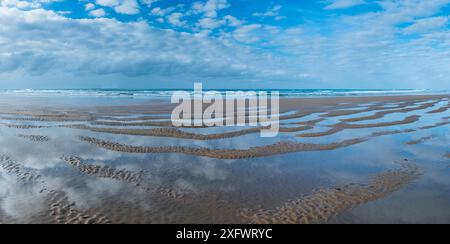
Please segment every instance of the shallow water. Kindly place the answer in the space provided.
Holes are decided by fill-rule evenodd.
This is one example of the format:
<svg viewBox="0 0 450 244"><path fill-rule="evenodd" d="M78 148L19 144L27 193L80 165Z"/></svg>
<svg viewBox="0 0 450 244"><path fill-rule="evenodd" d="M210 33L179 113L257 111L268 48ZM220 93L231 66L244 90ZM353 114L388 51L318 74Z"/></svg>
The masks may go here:
<svg viewBox="0 0 450 244"><path fill-rule="evenodd" d="M13 171L0 167L0 223L55 223L69 221L65 216L67 209L75 209L95 220L104 215L111 223L247 223L252 221L240 213L246 209L257 210L273 210L291 200L310 195L322 188L331 188L347 184L366 184L372 176L401 168L403 164L416 165L421 171L420 177L389 195L333 214L331 218L319 219L319 223L450 223L450 160L444 156L450 152L450 125L445 125L429 129L418 129L442 121L450 112L431 114L426 113L448 103L443 101L433 107L410 112L389 114L381 119L362 121L353 124L370 124L401 120L410 115L421 115L420 120L414 123L364 129L347 129L331 135L307 138L297 137L298 134L325 131L343 119L370 115L375 112L362 113L327 118L308 131L281 133L276 138L262 138L256 133L218 140L197 140L150 136L120 135L59 127L68 124L90 124L94 121L67 122L63 121L28 121L0 120L3 124L51 126L47 128L18 129L0 125L0 155L7 155L21 167ZM144 154L119 152L105 149L81 141L78 136L87 136L128 145L154 147L165 146L205 147L219 149L246 149L274 144L278 142L328 144L356 138L368 138L365 142L332 150L284 153L265 157L245 159L218 159L178 153L152 153ZM138 104L141 102L126 98L91 98L88 102L82 98L70 98L62 103L59 98L33 98L21 100L22 105L36 106L35 100L51 108L62 108L68 104L92 107L104 105ZM121 174L100 175L97 171L82 171L62 159L66 155L73 155L82 159L83 165L106 167L117 171L136 172L142 175L138 187ZM70 208L50 212L49 207L56 202L48 198L52 191L62 192ZM179 129L195 133L210 134L240 130L248 127L218 127L220 128ZM373 132L414 129L414 132L372 137ZM296 119L289 119L281 123L301 122L321 118L322 112ZM17 136L18 134L47 136L49 141L36 141ZM30 172L41 177L36 182L23 177L23 172ZM117 119L141 117L147 114L116 115ZM364 103L343 110L368 108L374 103ZM406 144L425 137L433 137L414 145ZM28 116L4 114L10 118L19 118ZM390 104L386 104L383 110L396 109ZM9 103L12 99L0 99L0 104ZM102 125L91 125L100 128L110 127ZM158 127L129 127L133 129Z"/></svg>

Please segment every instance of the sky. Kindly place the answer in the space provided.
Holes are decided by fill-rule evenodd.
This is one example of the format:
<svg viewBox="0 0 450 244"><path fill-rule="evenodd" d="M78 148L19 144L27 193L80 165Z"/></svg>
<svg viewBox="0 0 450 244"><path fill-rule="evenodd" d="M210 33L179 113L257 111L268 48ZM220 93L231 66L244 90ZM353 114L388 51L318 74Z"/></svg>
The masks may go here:
<svg viewBox="0 0 450 244"><path fill-rule="evenodd" d="M202 0L198 1L176 0L0 0L0 89L22 89L26 88L47 89L94 88L192 88L192 82L202 82L204 87L213 89L242 88L269 88L278 89L301 88L337 88L392 89L401 88L424 89L450 89L450 0L257 0Z"/></svg>

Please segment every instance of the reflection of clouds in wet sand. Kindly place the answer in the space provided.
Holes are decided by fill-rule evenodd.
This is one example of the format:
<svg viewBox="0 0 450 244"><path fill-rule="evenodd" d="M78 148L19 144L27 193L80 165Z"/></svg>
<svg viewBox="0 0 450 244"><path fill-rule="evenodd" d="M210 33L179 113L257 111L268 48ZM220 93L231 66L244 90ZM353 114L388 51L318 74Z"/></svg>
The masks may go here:
<svg viewBox="0 0 450 244"><path fill-rule="evenodd" d="M45 202L45 195L40 193L42 190L40 186L36 185L25 185L17 180L15 176L0 173L0 198L1 212L5 214L5 218L10 218L14 219L14 222L21 222L25 223L29 222L38 215L47 209Z"/></svg>
<svg viewBox="0 0 450 244"><path fill-rule="evenodd" d="M337 99L306 101L306 110L301 102L290 102L285 111L293 111L282 115L280 136L268 139L259 137L259 128L242 127L206 128L173 128L167 119L168 113L158 117L145 112L146 106L121 108L118 114L113 105L100 114L86 109L33 109L15 113L11 107L10 115L0 116L0 154L10 155L20 163L1 168L0 189L0 222L99 223L201 223L244 222L250 220L235 215L237 209L247 208L266 209L286 203L274 211L251 211L246 214L253 222L327 222L329 217L364 203L383 198L415 179L415 168L404 168L380 174L365 184L344 184L348 182L365 182L369 176L391 169L394 161L413 162L427 173L417 182L423 191L442 193L448 190L448 172L441 169L448 164L447 145L449 117L444 117L449 104L440 97L404 97L400 98L346 98L349 102L344 104ZM28 172L41 176L35 182ZM373 205L380 209L385 206L376 201ZM318 185L327 188L312 193ZM61 155L78 155L66 158L61 159ZM425 216L417 216L418 220L425 220ZM440 202L448 202L441 195ZM303 195L297 200L285 202Z"/></svg>
<svg viewBox="0 0 450 244"><path fill-rule="evenodd" d="M152 178L150 173L143 170L136 172L131 171L123 169L118 169L111 167L107 166L103 166L85 163L80 157L75 156L65 155L61 159L73 167L77 169L82 173L92 176L100 178L105 178L115 180L126 183L128 183L148 193L156 193L164 195L169 197L176 198L180 198L180 196L173 190L169 188L165 188L156 183Z"/></svg>
<svg viewBox="0 0 450 244"><path fill-rule="evenodd" d="M5 194L3 191L2 203L3 211L8 215L16 217L20 217L20 221L27 221L27 217L42 211L44 201L49 207L49 215L54 217L54 220L58 223L72 224L81 223L109 223L110 221L104 216L99 213L94 213L92 216L76 208L75 202L70 202L68 197L65 192L53 190L47 183L43 177L32 170L24 167L21 164L7 156L2 155L0 158L0 167L7 173L15 178L14 184L7 184L14 187L13 189L6 187L3 189L8 189ZM23 192L23 196L16 202L10 200L16 200L19 195L19 198ZM30 206L28 203L39 204ZM18 183L21 187L15 187ZM11 195L10 190L14 190Z"/></svg>

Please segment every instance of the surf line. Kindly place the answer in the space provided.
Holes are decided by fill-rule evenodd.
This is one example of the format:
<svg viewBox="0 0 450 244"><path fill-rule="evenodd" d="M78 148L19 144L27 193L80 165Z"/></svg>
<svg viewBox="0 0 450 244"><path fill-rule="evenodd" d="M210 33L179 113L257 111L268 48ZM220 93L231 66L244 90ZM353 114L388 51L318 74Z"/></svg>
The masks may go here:
<svg viewBox="0 0 450 244"><path fill-rule="evenodd" d="M279 131L279 91L270 91L270 96L267 91L227 91L223 92L215 91L208 91L204 92L202 88L202 83L195 83L193 93L186 91L176 91L172 93L171 100L172 104L180 104L173 109L171 116L171 120L174 127L205 127L240 126L260 127L261 137L274 137L278 135Z"/></svg>

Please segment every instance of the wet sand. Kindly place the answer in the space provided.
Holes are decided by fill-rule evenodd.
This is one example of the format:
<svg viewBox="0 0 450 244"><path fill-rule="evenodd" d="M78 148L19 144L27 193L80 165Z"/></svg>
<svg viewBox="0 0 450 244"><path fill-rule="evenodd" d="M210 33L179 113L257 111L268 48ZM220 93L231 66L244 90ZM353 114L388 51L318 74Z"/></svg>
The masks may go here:
<svg viewBox="0 0 450 244"><path fill-rule="evenodd" d="M30 135L18 134L17 136L21 138L22 138L35 142L46 142L50 140L51 139L47 136L37 135Z"/></svg>
<svg viewBox="0 0 450 244"><path fill-rule="evenodd" d="M54 190L49 188L42 176L37 174L31 170L26 168L16 161L5 155L0 155L0 167L4 169L8 173L17 177L17 180L24 184L36 184L41 188L39 193L46 195L48 207L48 215L54 218L55 223L64 224L107 224L111 222L106 217L99 213L95 213L91 216L86 212L82 212L75 207L75 203L69 201L69 200L64 192Z"/></svg>
<svg viewBox="0 0 450 244"><path fill-rule="evenodd" d="M417 145L432 139L436 137L434 136L425 136L427 137L423 137L417 140L410 141L405 144L409 145Z"/></svg>
<svg viewBox="0 0 450 244"><path fill-rule="evenodd" d="M205 148L200 148L176 146L156 147L150 147L127 145L114 142L106 141L91 137L80 137L80 140L99 147L113 151L131 153L180 153L198 156L221 159L243 159L260 157L264 157L293 152L320 151L332 150L357 144L368 139L362 138L354 139L328 144L315 144L293 143L280 142L275 144L261 147L256 147L244 150L230 149L232 150Z"/></svg>
<svg viewBox="0 0 450 244"><path fill-rule="evenodd" d="M319 189L312 195L300 198L286 203L275 210L265 210L255 211L248 210L242 214L250 219L251 223L260 224L280 224L284 223L295 224L303 224L320 223L327 220L331 217L356 206L385 197L399 190L418 178L421 174L420 170L416 167L412 165L403 165L401 169L389 171L373 176L366 185L356 184L348 184L327 189Z"/></svg>
<svg viewBox="0 0 450 244"><path fill-rule="evenodd" d="M91 223L326 223L336 216L348 216L356 206L364 209L367 204L375 204L378 210L386 208L383 201L392 201L389 195L407 199L410 193L404 193L407 186L424 188L411 192L418 194L426 189L434 189L433 195L443 196L438 200L449 204L445 191L450 184L447 174L439 179L431 178L445 172L439 165L450 157L447 147L450 121L448 95L412 95L408 96L394 96L282 99L280 111L280 136L273 138L259 138L259 132L266 127L224 128L207 126L175 128L170 121L170 112L174 105L159 100L126 105L59 106L59 104L16 106L3 101L0 105L0 129L3 148L0 159L0 183L9 187L11 179L19 185L15 189L0 191L0 222L34 223L38 222L79 224ZM26 189L24 196L32 195L44 202L43 210L31 211L32 215L23 217L10 209L16 205L8 203L19 199L10 193ZM443 206L438 214L444 221L450 209ZM363 223L371 223L370 219L364 219ZM435 180L435 185L425 185Z"/></svg>

